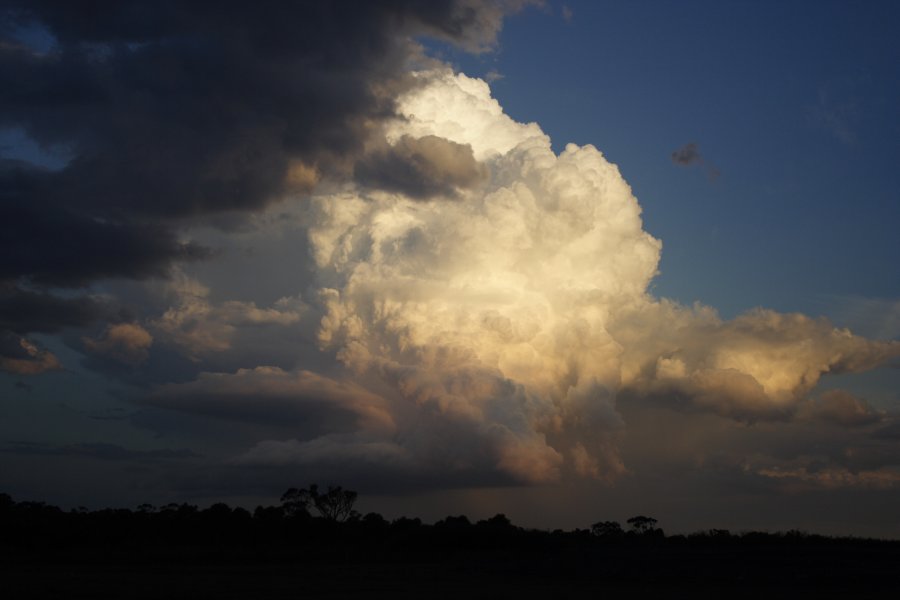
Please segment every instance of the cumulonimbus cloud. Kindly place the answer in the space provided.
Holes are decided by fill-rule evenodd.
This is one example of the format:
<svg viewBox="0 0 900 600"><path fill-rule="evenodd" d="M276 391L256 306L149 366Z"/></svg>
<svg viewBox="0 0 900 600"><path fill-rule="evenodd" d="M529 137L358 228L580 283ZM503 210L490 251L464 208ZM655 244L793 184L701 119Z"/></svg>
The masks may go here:
<svg viewBox="0 0 900 600"><path fill-rule="evenodd" d="M661 244L643 230L638 202L616 168L595 147L570 145L558 156L538 126L516 123L503 113L485 82L440 70L416 75L426 81L397 102L403 117L388 127L387 139L435 136L469 147L488 174L483 185L458 191L456 200L434 199L425 203L393 186L388 190L364 188L315 198L315 219L309 234L321 280L329 283L318 292L324 315L318 335L322 348L342 361L350 377L386 398L400 431L429 430L435 438L461 432L483 442L481 454L468 458L525 481L549 481L570 473L612 479L627 470L616 449L624 424L615 406L620 391L691 410L709 411L743 420L790 418L823 374L867 370L900 353L900 344L869 341L835 328L825 320L758 310L724 322L707 306L687 307L650 297L646 289L657 271Z"/></svg>

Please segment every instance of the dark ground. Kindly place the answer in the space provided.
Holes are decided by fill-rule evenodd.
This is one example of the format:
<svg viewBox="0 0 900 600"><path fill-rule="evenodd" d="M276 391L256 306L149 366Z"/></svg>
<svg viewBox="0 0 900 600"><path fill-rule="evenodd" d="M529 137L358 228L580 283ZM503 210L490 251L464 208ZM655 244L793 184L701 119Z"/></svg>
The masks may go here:
<svg viewBox="0 0 900 600"><path fill-rule="evenodd" d="M419 559L414 556L299 560L243 561L191 552L192 556L178 556L136 559L122 556L110 548L107 559L96 555L59 557L49 560L5 560L1 571L5 598L103 599L108 598L274 599L279 598L580 598L612 594L617 598L800 598L892 598L899 591L900 553L896 547L887 550L840 547L791 549L768 547L737 550L723 547L683 548L672 546L649 548L610 547L599 549L550 551L538 554L513 550L479 551Z"/></svg>
<svg viewBox="0 0 900 600"><path fill-rule="evenodd" d="M614 522L600 522L588 530L546 532L520 529L501 515L474 524L459 515L428 526L413 518L388 522L377 514L351 515L344 521L313 517L304 509L293 512L282 507L261 507L254 513L217 504L203 511L187 504L137 510L65 511L38 502L16 502L0 493L0 597L11 599L183 599L422 598L727 598L800 598L885 599L900 597L900 541L824 537L800 532L735 534L719 530L670 537L652 526L624 531Z"/></svg>

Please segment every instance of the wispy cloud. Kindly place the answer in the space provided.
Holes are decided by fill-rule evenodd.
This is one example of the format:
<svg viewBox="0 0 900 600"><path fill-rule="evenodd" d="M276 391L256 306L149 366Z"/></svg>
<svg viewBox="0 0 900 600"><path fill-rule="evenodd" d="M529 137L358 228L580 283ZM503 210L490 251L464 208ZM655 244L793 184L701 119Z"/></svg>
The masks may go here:
<svg viewBox="0 0 900 600"><path fill-rule="evenodd" d="M690 142L672 152L671 157L672 162L678 166L687 167L697 166L703 168L706 172L709 179L713 181L720 176L720 171L706 160L700 153L698 144L695 142Z"/></svg>
<svg viewBox="0 0 900 600"><path fill-rule="evenodd" d="M809 110L811 120L816 126L828 132L845 145L854 146L858 141L857 129L859 120L859 111L855 103L851 100L836 100L824 89L819 91L818 100Z"/></svg>

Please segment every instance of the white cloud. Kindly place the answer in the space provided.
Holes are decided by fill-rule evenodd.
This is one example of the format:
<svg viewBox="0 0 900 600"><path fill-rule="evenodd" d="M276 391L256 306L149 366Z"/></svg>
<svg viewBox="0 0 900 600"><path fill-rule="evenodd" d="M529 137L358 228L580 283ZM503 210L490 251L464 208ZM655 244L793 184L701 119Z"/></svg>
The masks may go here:
<svg viewBox="0 0 900 600"><path fill-rule="evenodd" d="M827 321L757 310L725 323L708 307L687 308L648 296L647 287L657 271L661 244L642 229L640 206L616 167L593 147L569 145L558 157L536 124L520 125L504 114L484 82L442 70L417 75L428 82L398 101L404 119L390 126L388 138L438 136L469 146L490 172L487 184L461 192L458 201L418 202L401 194L366 189L316 197L310 239L322 282L320 301L324 312L319 337L323 350L332 351L361 385L391 390L400 430L427 423L438 431L449 422L486 443L487 454L479 458L498 470L526 481L549 481L569 472L612 479L625 471L616 443L624 426L614 404L619 389L697 410L706 410L742 419L788 418L823 374L866 370L899 353L898 344L870 342L833 327Z"/></svg>
<svg viewBox="0 0 900 600"><path fill-rule="evenodd" d="M620 312L611 327L614 336L623 344L622 383L625 388L663 402L678 403L742 419L788 418L823 375L858 372L874 368L900 353L900 343L874 342L851 334L848 330L835 328L827 319L813 319L800 314L783 314L758 308L729 321L721 321L712 309L698 305L691 310L667 301L643 303Z"/></svg>

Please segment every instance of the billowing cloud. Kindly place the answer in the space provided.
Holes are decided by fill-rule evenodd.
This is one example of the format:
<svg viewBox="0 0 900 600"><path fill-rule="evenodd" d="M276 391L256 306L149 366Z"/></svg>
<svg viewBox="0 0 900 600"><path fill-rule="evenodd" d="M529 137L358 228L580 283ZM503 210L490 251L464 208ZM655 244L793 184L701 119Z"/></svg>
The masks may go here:
<svg viewBox="0 0 900 600"><path fill-rule="evenodd" d="M699 306L689 309L667 301L647 303L626 309L611 327L614 336L623 343L622 384L625 389L645 397L695 410L706 410L744 420L790 418L823 375L860 372L873 368L900 354L900 343L871 341L851 334L848 330L836 328L824 318L813 319L800 314L785 314L759 309L744 314L731 321L723 321L708 307Z"/></svg>
<svg viewBox="0 0 900 600"><path fill-rule="evenodd" d="M436 198L425 202L400 190L358 189L314 197L309 235L319 277L320 346L343 363L346 376L383 398L400 434L365 437L364 443L388 442L444 468L449 464L429 451L419 438L440 439L440 447L476 447L478 452L454 452L457 469L485 470L528 482L552 481L569 474L612 480L627 470L617 449L626 426L615 404L621 392L688 411L705 411L745 421L792 418L823 374L866 371L900 354L900 343L865 341L823 319L758 310L726 322L705 306L690 308L652 298L646 291L657 270L661 244L643 230L638 202L616 168L595 147L570 145L558 156L538 126L519 124L504 115L484 82L439 69L415 75L424 82L397 101L402 118L388 124L386 137L393 142L434 136L467 146L489 175L478 187L458 190L455 200ZM358 447L358 437L321 442L271 442L252 451L253 458L294 455L302 463L343 441Z"/></svg>

